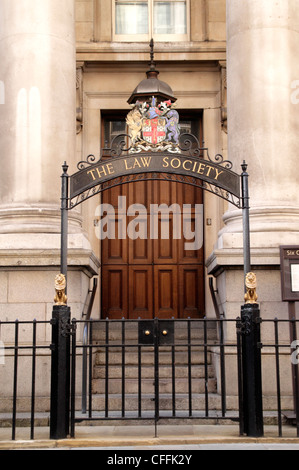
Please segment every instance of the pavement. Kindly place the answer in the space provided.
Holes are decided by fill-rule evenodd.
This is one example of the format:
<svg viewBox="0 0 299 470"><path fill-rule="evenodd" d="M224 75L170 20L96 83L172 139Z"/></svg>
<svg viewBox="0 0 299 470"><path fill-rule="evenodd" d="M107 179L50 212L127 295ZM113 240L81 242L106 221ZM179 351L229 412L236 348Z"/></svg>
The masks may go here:
<svg viewBox="0 0 299 470"><path fill-rule="evenodd" d="M84 449L136 451L141 450L166 450L170 451L177 450L230 450L234 449L253 450L299 450L299 439L296 435L296 428L292 426L283 426L283 437L277 437L277 426L264 426L264 438L256 438L239 435L239 425L158 425L157 430L157 437L155 437L155 427L151 425L142 425L136 426L127 425L119 426L76 426L75 438L69 438L58 440L49 440L49 426L36 427L34 440L30 440L30 430L26 427L17 427L16 432L16 441L11 441L11 428L0 428L0 450L75 450Z"/></svg>

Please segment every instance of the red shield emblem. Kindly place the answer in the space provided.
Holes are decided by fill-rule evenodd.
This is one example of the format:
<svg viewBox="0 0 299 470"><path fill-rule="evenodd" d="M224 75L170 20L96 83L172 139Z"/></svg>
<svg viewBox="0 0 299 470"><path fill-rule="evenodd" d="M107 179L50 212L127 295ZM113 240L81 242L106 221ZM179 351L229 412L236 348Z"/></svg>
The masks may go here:
<svg viewBox="0 0 299 470"><path fill-rule="evenodd" d="M151 143L152 144L156 144L164 141L166 137L166 132L165 127L166 123L166 119L164 118L156 117L158 118L150 119L143 119L142 128L143 139L147 142Z"/></svg>

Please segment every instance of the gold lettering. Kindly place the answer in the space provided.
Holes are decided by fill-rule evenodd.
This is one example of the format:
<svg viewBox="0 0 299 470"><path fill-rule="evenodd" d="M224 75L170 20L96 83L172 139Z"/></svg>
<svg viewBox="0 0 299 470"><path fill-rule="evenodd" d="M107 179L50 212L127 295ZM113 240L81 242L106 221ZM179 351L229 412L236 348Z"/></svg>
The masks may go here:
<svg viewBox="0 0 299 470"><path fill-rule="evenodd" d="M210 172L213 168L211 166L207 166L208 169L207 174L206 176L209 177L210 173Z"/></svg>
<svg viewBox="0 0 299 470"><path fill-rule="evenodd" d="M102 176L102 172L106 177L107 175L104 165L103 167L102 165L102 169L100 172L99 168L96 168L97 174L98 172L98 177L101 178Z"/></svg>
<svg viewBox="0 0 299 470"><path fill-rule="evenodd" d="M141 160L144 167L149 167L149 166L151 162L151 158L153 157L141 157ZM167 158L166 156L165 158ZM164 162L164 159L163 160Z"/></svg>
<svg viewBox="0 0 299 470"><path fill-rule="evenodd" d="M93 173L95 170L90 170L86 173L88 174L92 174L91 175L93 179L93 181L96 179Z"/></svg>
<svg viewBox="0 0 299 470"><path fill-rule="evenodd" d="M137 158L136 157L134 161L133 170L137 165L140 169L141 168L141 164L139 162Z"/></svg>
<svg viewBox="0 0 299 470"><path fill-rule="evenodd" d="M186 163L189 163L190 162L192 166L192 161L188 160L186 160L183 162L183 166L184 170L189 171L191 170L191 166L190 168L186 168Z"/></svg>
<svg viewBox="0 0 299 470"><path fill-rule="evenodd" d="M205 168L205 164L201 163L200 163L198 167L197 173L202 174L204 173Z"/></svg>
<svg viewBox="0 0 299 470"><path fill-rule="evenodd" d="M171 163L172 168L176 169L180 167L181 163L179 159L177 158L173 158L170 163ZM178 165L176 166L174 166L173 162L176 161L178 162Z"/></svg>
<svg viewBox="0 0 299 470"><path fill-rule="evenodd" d="M195 167L196 169L197 162L195 162L193 167L192 172L195 172Z"/></svg>
<svg viewBox="0 0 299 470"><path fill-rule="evenodd" d="M115 172L113 166L113 164L111 163L109 163L106 165L109 175L112 174L116 173Z"/></svg>
<svg viewBox="0 0 299 470"><path fill-rule="evenodd" d="M214 179L217 180L218 180L218 177L224 172L222 171L217 170L219 169L215 169L216 173L216 175Z"/></svg>
<svg viewBox="0 0 299 470"><path fill-rule="evenodd" d="M169 166L168 159L170 157L164 157L163 159L163 163L165 164L161 165L165 168Z"/></svg>
<svg viewBox="0 0 299 470"><path fill-rule="evenodd" d="M124 161L126 170L131 170L132 168L133 167L128 167L126 158Z"/></svg>

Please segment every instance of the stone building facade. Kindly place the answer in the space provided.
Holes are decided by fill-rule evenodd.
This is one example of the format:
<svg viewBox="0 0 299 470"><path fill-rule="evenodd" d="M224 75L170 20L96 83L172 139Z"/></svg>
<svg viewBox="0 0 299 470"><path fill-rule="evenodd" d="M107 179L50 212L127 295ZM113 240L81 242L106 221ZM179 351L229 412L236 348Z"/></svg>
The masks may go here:
<svg viewBox="0 0 299 470"><path fill-rule="evenodd" d="M299 238L299 199L297 184L299 67L297 59L299 16L296 0L193 0L164 2L168 10L160 11L162 1L127 2L108 0L0 0L0 141L1 157L0 188L0 321L19 319L49 320L52 312L55 275L59 272L60 254L60 177L64 160L69 166L69 174L75 173L78 162L90 154L97 156L130 109L127 101L138 83L144 79L149 61L149 41L154 38L154 51L159 77L171 87L177 100L176 107L185 126L196 130L211 155L220 154L232 161L236 172L241 172L241 163L246 160L250 177L250 210L252 265L257 274L259 302L264 316L287 317L287 305L281 301L279 245L297 245ZM238 317L243 299L243 259L242 214L222 199L205 191L204 198L204 237L203 260L194 262L203 287L201 298L204 306L197 315L215 316L208 288L208 275L216 277L220 306L228 319ZM92 276L102 277L105 268L103 246L96 236L97 217L96 209L102 199L94 197L69 213L68 297L73 316L80 317ZM105 291L101 282L93 314L94 318L106 317ZM136 29L133 11L147 21L142 30ZM183 272L185 264L171 260L172 271ZM159 201L174 202L169 187ZM199 281L188 274L186 278L175 277L178 287L187 280ZM178 299L175 314L180 319L183 307ZM159 29L158 19L168 25L171 29ZM199 308L191 292L195 317ZM143 203L146 196L141 194L133 201ZM138 10L125 10L139 3ZM170 293L175 290L168 284Z"/></svg>

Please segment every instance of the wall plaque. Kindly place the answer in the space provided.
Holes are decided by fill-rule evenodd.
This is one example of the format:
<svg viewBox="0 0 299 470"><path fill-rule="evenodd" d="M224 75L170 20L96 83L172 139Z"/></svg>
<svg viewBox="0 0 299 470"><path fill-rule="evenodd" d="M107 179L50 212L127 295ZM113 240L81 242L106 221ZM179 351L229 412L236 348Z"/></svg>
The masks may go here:
<svg viewBox="0 0 299 470"><path fill-rule="evenodd" d="M293 246L280 246L281 270L281 276L282 298L283 301L299 301L299 246Z"/></svg>

